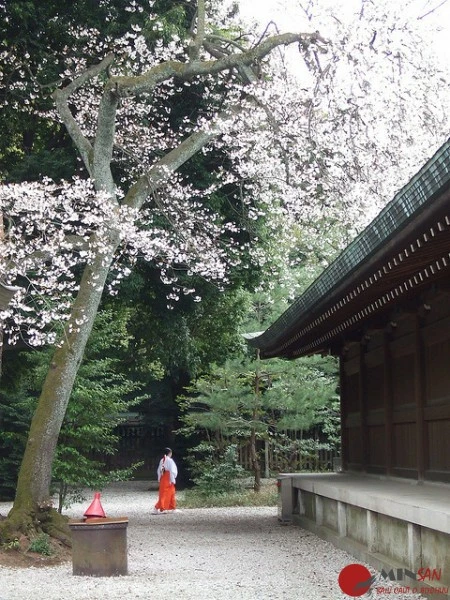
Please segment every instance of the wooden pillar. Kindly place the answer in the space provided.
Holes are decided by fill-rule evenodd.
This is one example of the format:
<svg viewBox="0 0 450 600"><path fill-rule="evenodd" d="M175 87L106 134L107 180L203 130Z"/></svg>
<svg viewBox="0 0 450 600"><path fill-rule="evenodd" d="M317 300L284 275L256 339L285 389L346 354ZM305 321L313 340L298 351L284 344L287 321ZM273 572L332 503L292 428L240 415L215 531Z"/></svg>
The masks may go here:
<svg viewBox="0 0 450 600"><path fill-rule="evenodd" d="M425 372L424 349L421 332L421 317L417 315L415 321L415 339L414 362L414 397L416 409L416 460L418 481L424 480L428 454L427 450L425 426L424 416L425 394Z"/></svg>
<svg viewBox="0 0 450 600"><path fill-rule="evenodd" d="M346 391L345 376L345 354L342 353L339 360L339 380L340 402L341 435L341 464L344 471L348 470L348 449L347 440L348 432L346 427L346 423L348 402Z"/></svg>
<svg viewBox="0 0 450 600"><path fill-rule="evenodd" d="M361 425L360 429L362 454L361 459L361 467L363 471L366 471L369 463L369 438L368 440L369 433L367 421L366 387L367 383L366 370L364 358L364 345L360 341L359 346L359 399L360 421Z"/></svg>
<svg viewBox="0 0 450 600"><path fill-rule="evenodd" d="M393 394L392 371L392 356L390 348L390 333L385 332L383 337L384 351L384 410L385 432L385 454L386 458L385 462L387 475L392 475L393 445Z"/></svg>

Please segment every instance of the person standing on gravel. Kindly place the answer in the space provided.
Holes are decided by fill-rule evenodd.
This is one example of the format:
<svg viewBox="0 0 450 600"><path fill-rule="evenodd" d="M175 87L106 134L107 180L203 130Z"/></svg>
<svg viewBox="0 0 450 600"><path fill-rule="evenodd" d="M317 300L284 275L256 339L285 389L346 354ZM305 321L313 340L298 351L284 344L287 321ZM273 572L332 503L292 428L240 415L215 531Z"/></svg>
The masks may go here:
<svg viewBox="0 0 450 600"><path fill-rule="evenodd" d="M172 457L172 450L169 448L165 448L164 455L161 459L158 466L157 471L159 486L159 495L157 503L155 504L154 515L176 510L175 484L178 471L176 464Z"/></svg>

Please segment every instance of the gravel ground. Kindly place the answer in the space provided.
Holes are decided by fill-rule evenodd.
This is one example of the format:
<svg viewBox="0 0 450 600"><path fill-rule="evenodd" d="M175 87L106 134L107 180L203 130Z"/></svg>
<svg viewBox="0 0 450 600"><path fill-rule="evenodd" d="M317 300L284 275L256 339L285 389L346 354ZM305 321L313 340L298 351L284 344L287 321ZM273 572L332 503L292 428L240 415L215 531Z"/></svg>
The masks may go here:
<svg viewBox="0 0 450 600"><path fill-rule="evenodd" d="M126 516L130 519L127 531L128 553L128 575L119 577L82 577L73 575L71 562L51 567L16 569L0 567L0 600L132 600L136 599L155 600L273 600L283 599L310 600L351 598L341 592L337 580L339 573L346 565L357 562L353 557L301 528L278 523L276 507L197 509L185 509L173 514L153 515L152 510L157 494L141 481L111 486L101 494L102 505L108 517ZM70 517L81 518L90 500L80 505L74 505L67 513ZM410 594L400 595L391 593L390 597L399 600L415 600L421 596ZM0 502L0 514L6 515L10 505Z"/></svg>

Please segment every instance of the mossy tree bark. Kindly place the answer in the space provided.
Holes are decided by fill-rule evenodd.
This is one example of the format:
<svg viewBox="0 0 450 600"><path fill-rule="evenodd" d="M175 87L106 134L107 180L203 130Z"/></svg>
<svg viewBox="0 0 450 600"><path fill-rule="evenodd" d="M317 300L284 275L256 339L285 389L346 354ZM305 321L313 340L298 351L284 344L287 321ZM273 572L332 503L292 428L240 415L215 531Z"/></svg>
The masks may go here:
<svg viewBox="0 0 450 600"><path fill-rule="evenodd" d="M43 530L64 541L68 541L68 531L64 526L64 521L56 510L52 508L50 494L52 464L59 434L67 407L76 375L84 354L85 347L91 332L112 258L116 249L118 236L112 235L107 248L85 269L78 294L73 307L71 317L66 327L63 341L55 352L32 420L27 443L19 474L14 504L8 516L9 523L3 523L4 532L9 531L9 538L13 530L29 535L32 530Z"/></svg>

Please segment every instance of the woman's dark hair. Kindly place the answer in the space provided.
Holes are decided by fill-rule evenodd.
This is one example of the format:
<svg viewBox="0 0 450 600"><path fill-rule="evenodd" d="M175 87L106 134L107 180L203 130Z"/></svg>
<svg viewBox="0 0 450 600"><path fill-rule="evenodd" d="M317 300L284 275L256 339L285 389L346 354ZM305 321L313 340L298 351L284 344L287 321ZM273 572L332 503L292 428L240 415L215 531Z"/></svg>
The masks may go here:
<svg viewBox="0 0 450 600"><path fill-rule="evenodd" d="M164 454L167 455L173 451L169 448L167 446L164 450Z"/></svg>

